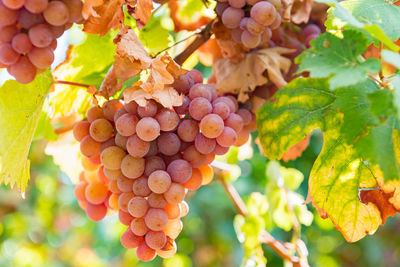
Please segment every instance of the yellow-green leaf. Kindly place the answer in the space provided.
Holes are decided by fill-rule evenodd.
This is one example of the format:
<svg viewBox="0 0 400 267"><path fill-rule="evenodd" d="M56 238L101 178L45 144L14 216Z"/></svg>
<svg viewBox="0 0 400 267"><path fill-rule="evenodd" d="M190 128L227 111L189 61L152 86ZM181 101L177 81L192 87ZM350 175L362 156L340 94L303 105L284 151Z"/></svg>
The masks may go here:
<svg viewBox="0 0 400 267"><path fill-rule="evenodd" d="M35 132L40 116L45 98L52 83L52 77L48 71L37 76L33 82L27 85L20 84L13 80L7 81L0 89L0 128L2 129L0 132L0 182L12 186L16 184L21 191L24 191L29 179L29 171L30 163L28 157L29 148Z"/></svg>

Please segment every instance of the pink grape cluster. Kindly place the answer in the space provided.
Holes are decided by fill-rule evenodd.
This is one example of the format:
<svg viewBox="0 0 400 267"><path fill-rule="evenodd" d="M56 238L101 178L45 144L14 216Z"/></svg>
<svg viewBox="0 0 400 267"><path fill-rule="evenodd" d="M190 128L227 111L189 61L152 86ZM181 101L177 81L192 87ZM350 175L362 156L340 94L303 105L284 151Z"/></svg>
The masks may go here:
<svg viewBox="0 0 400 267"><path fill-rule="evenodd" d="M197 190L200 186L210 183L213 177L213 170L209 165L214 159L215 155L224 155L232 145L241 146L248 140L250 132L256 129L255 116L247 109L241 108L233 96L217 96L217 89L212 85L202 83L203 79L200 72L193 70L181 76L172 85L178 92L184 94L183 105L168 109L150 99L145 106L138 106L134 101L127 103L115 99L105 102L102 107L93 107L88 111L87 119L78 123L74 128L74 136L80 143L80 148L86 163L99 157L101 165L96 169L99 181L88 183L87 179L77 186L77 198L84 203L88 202L86 209L89 218L96 220L105 216L106 207L119 211L119 220L128 227L121 237L121 244L128 249L136 249L137 257L142 261L151 261L157 255L164 258L172 257L176 252L175 241L182 229L182 219L188 212L189 208L184 199L188 190ZM98 215L96 210L88 211L88 208L94 205L104 206ZM107 188L101 185L105 180L109 180ZM93 169L87 166L85 172ZM108 199L108 204L103 202Z"/></svg>
<svg viewBox="0 0 400 267"><path fill-rule="evenodd" d="M243 45L248 48L254 48L263 43L266 43L270 41L272 35L272 31L280 27L281 23L281 0L218 0L215 10L217 15L221 17L222 22L227 28L231 29L231 35L233 40L238 43Z"/></svg>
<svg viewBox="0 0 400 267"><path fill-rule="evenodd" d="M65 30L72 26L73 23L79 23L82 19L82 4L81 0L64 0L60 1L56 0L0 0L0 68L4 67L19 82L25 84L29 83L34 80L37 73L49 67L54 60L54 51L57 46L57 38L61 36Z"/></svg>

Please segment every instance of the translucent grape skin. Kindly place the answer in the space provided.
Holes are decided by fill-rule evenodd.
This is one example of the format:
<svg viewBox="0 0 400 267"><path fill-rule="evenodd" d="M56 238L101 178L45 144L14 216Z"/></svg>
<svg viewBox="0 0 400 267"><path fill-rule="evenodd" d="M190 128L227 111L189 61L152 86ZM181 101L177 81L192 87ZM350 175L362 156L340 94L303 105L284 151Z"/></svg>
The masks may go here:
<svg viewBox="0 0 400 267"><path fill-rule="evenodd" d="M271 25L274 21L277 13L275 7L270 3L266 1L262 1L257 3L251 8L250 13L251 18L255 20L258 23L262 25L267 26Z"/></svg>
<svg viewBox="0 0 400 267"><path fill-rule="evenodd" d="M111 124L108 120L104 119L98 119L94 121L93 121L90 126L90 134L92 138L98 142L102 142L106 141L113 136L114 130L113 126Z"/></svg>
<svg viewBox="0 0 400 267"><path fill-rule="evenodd" d="M202 133L199 133L196 137L195 142L195 146L196 148L200 153L205 154L211 153L214 149L216 144L216 140L214 139L209 138L205 137Z"/></svg>
<svg viewBox="0 0 400 267"><path fill-rule="evenodd" d="M67 7L63 2L59 1L53 1L49 2L46 8L43 13L43 15L46 21L51 25L55 26L59 26L63 25L67 23L70 17L68 8Z"/></svg>
<svg viewBox="0 0 400 267"><path fill-rule="evenodd" d="M136 130L137 134L142 140L147 141L152 141L156 139L159 136L160 132L160 126L158 122L154 118L148 117L144 117L137 123Z"/></svg>
<svg viewBox="0 0 400 267"><path fill-rule="evenodd" d="M139 177L143 174L145 167L145 160L142 158L137 158L133 157L130 155L126 155L122 161L121 166L121 170L124 175L125 176L129 178L134 179Z"/></svg>
<svg viewBox="0 0 400 267"><path fill-rule="evenodd" d="M245 16L243 9L236 8L232 7L229 7L225 9L221 17L222 19L223 24L228 28L233 29L239 27L241 19Z"/></svg>
<svg viewBox="0 0 400 267"><path fill-rule="evenodd" d="M178 106L174 106L174 110L179 114L183 115L187 113L189 109L190 101L190 99L186 96L184 96L183 99L182 105Z"/></svg>
<svg viewBox="0 0 400 267"><path fill-rule="evenodd" d="M136 251L136 254L139 260L143 262L147 262L152 260L154 259L156 255L156 251L155 250L150 248L145 242L142 242L139 246Z"/></svg>
<svg viewBox="0 0 400 267"><path fill-rule="evenodd" d="M222 102L218 102L214 104L213 105L213 113L218 115L224 120L229 116L230 112L230 108L227 103Z"/></svg>
<svg viewBox="0 0 400 267"><path fill-rule="evenodd" d="M198 97L191 101L191 102L189 106L189 110L190 116L196 120L201 120L203 117L212 112L212 106L210 102L205 98L201 97Z"/></svg>
<svg viewBox="0 0 400 267"><path fill-rule="evenodd" d="M224 128L224 121L218 115L214 114L208 114L201 120L200 124L200 128L203 135L209 138L215 138L219 136L222 132Z"/></svg>
<svg viewBox="0 0 400 267"><path fill-rule="evenodd" d="M122 161L123 161L126 155L125 151L119 147L117 146L112 146L107 148L101 152L101 161L105 168L112 170L117 170L121 168Z"/></svg>
<svg viewBox="0 0 400 267"><path fill-rule="evenodd" d="M227 126L231 128L237 133L241 131L243 127L243 120L241 116L235 113L231 113L225 121L225 126Z"/></svg>
<svg viewBox="0 0 400 267"><path fill-rule="evenodd" d="M3 26L11 25L16 24L18 16L18 11L16 10L12 10L8 8L4 5L2 1L0 3L0 25Z"/></svg>
<svg viewBox="0 0 400 267"><path fill-rule="evenodd" d="M104 116L104 117L110 121L114 121L113 120L115 116L116 112L124 107L122 103L121 103L119 99L113 99L108 101L107 101L103 104L102 109Z"/></svg>
<svg viewBox="0 0 400 267"><path fill-rule="evenodd" d="M90 123L97 119L104 118L105 118L104 113L102 108L98 106L93 106L95 107L90 108L87 113L87 119Z"/></svg>
<svg viewBox="0 0 400 267"><path fill-rule="evenodd" d="M89 218L91 220L96 222L102 220L106 215L107 211L107 207L103 204L96 205L94 204L88 203L86 209L86 213Z"/></svg>
<svg viewBox="0 0 400 267"><path fill-rule="evenodd" d="M153 117L156 115L158 107L155 101L150 100L150 101L147 102L145 106L138 106L137 111L138 115L142 118L147 117Z"/></svg>
<svg viewBox="0 0 400 267"><path fill-rule="evenodd" d="M185 194L186 194L185 189L182 185L176 183L172 183L168 190L164 193L164 196L168 203L174 204L178 204L184 200Z"/></svg>
<svg viewBox="0 0 400 267"><path fill-rule="evenodd" d="M170 156L174 155L179 152L179 151L181 144L179 137L174 133L162 133L157 140L157 144L159 149L161 153L165 155Z"/></svg>
<svg viewBox="0 0 400 267"><path fill-rule="evenodd" d="M187 181L191 177L192 173L192 169L190 165L186 160L178 159L173 161L168 165L167 170L167 171L170 176L172 181L176 183L183 183Z"/></svg>
<svg viewBox="0 0 400 267"><path fill-rule="evenodd" d="M118 189L122 192L131 192L133 186L134 180L132 179L127 178L122 175L117 178L117 183Z"/></svg>
<svg viewBox="0 0 400 267"><path fill-rule="evenodd" d="M167 202L162 194L157 194L153 192L153 193L150 194L148 198L148 202L150 207L155 208L165 209Z"/></svg>
<svg viewBox="0 0 400 267"><path fill-rule="evenodd" d="M121 210L119 210L118 215L119 221L123 224L127 226L131 225L132 220L133 222L134 217L133 217L127 212L125 212Z"/></svg>
<svg viewBox="0 0 400 267"><path fill-rule="evenodd" d="M12 65L16 63L20 58L20 56L17 52L13 50L12 46L8 43L6 43L0 45L0 63L7 65Z"/></svg>
<svg viewBox="0 0 400 267"><path fill-rule="evenodd" d="M136 133L136 126L139 120L138 119L134 114L132 114L126 113L128 114L124 114L117 119L116 122L116 128L118 132L119 133L123 136L130 136Z"/></svg>
<svg viewBox="0 0 400 267"><path fill-rule="evenodd" d="M130 200L136 195L131 192L127 192L125 193L121 193L118 200L118 204L121 210L125 212L129 213L129 212L128 208Z"/></svg>
<svg viewBox="0 0 400 267"><path fill-rule="evenodd" d="M149 206L148 202L145 198L141 197L134 197L129 201L128 206L128 210L129 212L133 217L140 218L145 216L149 208Z"/></svg>
<svg viewBox="0 0 400 267"><path fill-rule="evenodd" d="M235 131L232 128L228 127L224 127L224 129L222 133L216 139L217 143L221 146L225 147L229 147L233 145L237 140L237 135Z"/></svg>
<svg viewBox="0 0 400 267"><path fill-rule="evenodd" d="M136 218L131 221L131 225L130 227L133 233L138 236L144 236L149 230L145 223L144 219L142 218Z"/></svg>
<svg viewBox="0 0 400 267"><path fill-rule="evenodd" d="M81 0L69 0L64 2L63 3L67 6L69 13L69 18L68 22L71 23L76 22L80 22L82 19L82 8L83 4Z"/></svg>
<svg viewBox="0 0 400 267"><path fill-rule="evenodd" d="M198 97L202 97L207 99L207 100L211 102L212 101L212 97L211 88L209 87L213 87L212 85L204 84L198 83L200 84L194 84L196 85L192 86L189 92L189 98L193 100L194 99Z"/></svg>
<svg viewBox="0 0 400 267"><path fill-rule="evenodd" d="M134 234L133 233L130 228L127 228L125 232L122 235L120 239L121 245L128 249L137 248L142 244L143 244L144 239L143 236L137 236Z"/></svg>
<svg viewBox="0 0 400 267"><path fill-rule="evenodd" d="M180 206L177 204L175 204L167 203L165 207L164 208L168 216L169 220L171 220L176 219L180 217L181 211Z"/></svg>
<svg viewBox="0 0 400 267"><path fill-rule="evenodd" d="M8 8L12 10L17 10L24 6L25 0L2 0L3 4Z"/></svg>
<svg viewBox="0 0 400 267"><path fill-rule="evenodd" d="M151 230L155 231L159 231L163 230L168 223L168 217L165 211L161 209L156 209L153 208L149 209L145 217L145 222L147 227Z"/></svg>
<svg viewBox="0 0 400 267"><path fill-rule="evenodd" d="M134 134L127 139L126 147L129 154L133 156L133 157L140 158L144 157L148 152L150 148L150 143L145 141L144 141L137 136L139 135Z"/></svg>
<svg viewBox="0 0 400 267"><path fill-rule="evenodd" d="M192 175L190 179L181 185L190 190L194 191L201 187L202 183L202 175L199 169L196 168L192 170Z"/></svg>
<svg viewBox="0 0 400 267"><path fill-rule="evenodd" d="M146 234L145 238L146 244L151 248L155 250L160 249L164 247L167 241L167 239L165 233L161 231L150 231Z"/></svg>
<svg viewBox="0 0 400 267"><path fill-rule="evenodd" d="M160 157L156 156L153 156L146 158L145 175L148 176L152 173L157 170L165 170L166 168L166 166L164 160Z"/></svg>
<svg viewBox="0 0 400 267"><path fill-rule="evenodd" d="M171 184L171 178L167 171L159 170L152 172L148 179L148 185L151 191L155 192L153 193L161 194L167 191L169 188Z"/></svg>
<svg viewBox="0 0 400 267"><path fill-rule="evenodd" d="M178 125L179 121L179 117L175 111L168 109L164 108L166 109L162 109L155 117L158 122L160 126L160 130L163 131L171 131L175 129Z"/></svg>
<svg viewBox="0 0 400 267"><path fill-rule="evenodd" d="M9 43L14 37L16 35L19 33L19 29L14 25L10 25L8 26L4 26L0 27L0 42L5 43Z"/></svg>
<svg viewBox="0 0 400 267"><path fill-rule="evenodd" d="M206 160L206 156L205 155L200 153L195 147L193 144L192 146L190 146L186 149L185 150L183 155L183 159L189 162L192 166L192 167L196 168L202 165L203 165Z"/></svg>
<svg viewBox="0 0 400 267"><path fill-rule="evenodd" d="M235 8L243 8L246 4L246 0L228 0L228 1L230 5L231 6Z"/></svg>
<svg viewBox="0 0 400 267"><path fill-rule="evenodd" d="M19 53L24 54L30 52L32 48L33 47L28 35L24 33L18 33L20 34L16 34L12 39L11 44L14 50ZM50 65L52 62L51 60L51 62Z"/></svg>
<svg viewBox="0 0 400 267"><path fill-rule="evenodd" d="M151 190L148 185L148 178L144 177L140 177L134 181L132 188L133 193L137 195L138 196L146 197L150 195L152 191Z"/></svg>
<svg viewBox="0 0 400 267"><path fill-rule="evenodd" d="M51 29L48 25L44 24L38 24L29 29L29 37L33 45L40 48L48 47L54 39L53 34Z"/></svg>
<svg viewBox="0 0 400 267"><path fill-rule="evenodd" d="M77 123L74 126L73 130L73 134L75 138L77 141L81 141L85 136L89 135L90 123L87 121L81 121Z"/></svg>
<svg viewBox="0 0 400 267"><path fill-rule="evenodd" d="M104 184L100 182L96 182L94 183L90 183L85 189L85 194L86 200L93 204L97 205L103 203L106 198L108 194L108 187Z"/></svg>
<svg viewBox="0 0 400 267"><path fill-rule="evenodd" d="M82 154L88 157L94 156L100 153L101 149L101 145L100 143L95 141L92 137L88 136L85 136L81 141L80 146L80 150Z"/></svg>
<svg viewBox="0 0 400 267"><path fill-rule="evenodd" d="M248 48L254 48L258 46L260 44L261 40L261 36L259 35L255 35L251 33L247 30L244 30L242 33L241 37L241 41L245 47L246 46Z"/></svg>
<svg viewBox="0 0 400 267"><path fill-rule="evenodd" d="M193 142L199 132L199 127L197 122L193 120L187 119L186 119L182 121L181 122L178 127L177 132L178 135L182 141L187 142Z"/></svg>

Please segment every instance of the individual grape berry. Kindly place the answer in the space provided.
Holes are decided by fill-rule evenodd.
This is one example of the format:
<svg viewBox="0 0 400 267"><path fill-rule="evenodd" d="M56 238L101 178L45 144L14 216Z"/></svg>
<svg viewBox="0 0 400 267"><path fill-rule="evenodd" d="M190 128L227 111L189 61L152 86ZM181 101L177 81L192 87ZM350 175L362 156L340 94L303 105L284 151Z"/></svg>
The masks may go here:
<svg viewBox="0 0 400 267"><path fill-rule="evenodd" d="M212 113L219 115L224 121L229 115L231 113L230 108L228 104L221 101L222 102L218 102L214 104L213 105L213 109Z"/></svg>
<svg viewBox="0 0 400 267"><path fill-rule="evenodd" d="M145 238L146 244L151 248L156 250L158 249L162 249L165 245L167 241L167 238L164 232L160 231L150 231L146 234Z"/></svg>
<svg viewBox="0 0 400 267"><path fill-rule="evenodd" d="M145 262L146 262L150 261L154 259L156 255L156 251L155 250L150 248L145 242L142 242L139 246L136 251L136 254L139 260Z"/></svg>
<svg viewBox="0 0 400 267"><path fill-rule="evenodd" d="M85 194L86 200L93 204L99 204L103 203L106 198L108 194L108 187L104 184L100 182L94 182L96 183L92 183L88 184L85 190Z"/></svg>
<svg viewBox="0 0 400 267"><path fill-rule="evenodd" d="M98 142L102 142L106 141L113 136L114 130L113 126L111 124L108 120L104 119L97 119L90 124L90 135L94 140Z"/></svg>
<svg viewBox="0 0 400 267"><path fill-rule="evenodd" d="M124 150L117 146L113 146L106 148L101 154L101 161L105 168L112 170L117 170L122 168L122 166L121 165L126 155L126 153Z"/></svg>
<svg viewBox="0 0 400 267"><path fill-rule="evenodd" d="M178 79L176 79L172 85L174 88L174 89L178 91L178 93L185 94L186 94L193 85L194 84L194 80L190 74L183 74L185 75L181 75Z"/></svg>
<svg viewBox="0 0 400 267"><path fill-rule="evenodd" d="M166 206L164 208L168 216L169 220L171 220L176 219L180 217L181 211L180 206L177 204L172 204L167 202Z"/></svg>
<svg viewBox="0 0 400 267"><path fill-rule="evenodd" d="M4 43L8 43L19 33L19 29L14 25L10 25L8 26L4 26L0 27L0 42Z"/></svg>
<svg viewBox="0 0 400 267"><path fill-rule="evenodd" d="M186 188L193 191L197 190L202 184L202 175L199 169L195 168L193 169L192 170L192 174L191 178L184 183L182 185Z"/></svg>
<svg viewBox="0 0 400 267"><path fill-rule="evenodd" d="M252 6L252 7L250 11L250 15L252 19L253 19L257 22L262 25L267 26L271 25L274 21L276 17L277 13L275 7L270 3L265 1L261 1Z"/></svg>
<svg viewBox="0 0 400 267"><path fill-rule="evenodd" d="M5 6L1 0L0 3L0 25L3 26L11 25L16 24L18 16L18 12L19 11L10 9Z"/></svg>
<svg viewBox="0 0 400 267"><path fill-rule="evenodd" d="M3 4L8 8L12 10L17 10L23 7L25 2L25 0L2 0Z"/></svg>
<svg viewBox="0 0 400 267"><path fill-rule="evenodd" d="M200 83L204 82L203 81L203 77L201 72L200 71L196 69L193 69L188 72L188 73L193 79L195 84Z"/></svg>
<svg viewBox="0 0 400 267"><path fill-rule="evenodd" d="M183 99L182 105L178 106L174 106L174 109L177 113L182 115L187 113L189 109L190 101L190 99L186 96L184 96Z"/></svg>
<svg viewBox="0 0 400 267"><path fill-rule="evenodd" d="M97 119L104 118L105 118L104 113L102 108L98 106L93 106L95 107L90 108L87 113L87 119L90 123Z"/></svg>
<svg viewBox="0 0 400 267"><path fill-rule="evenodd" d="M165 209L167 202L162 194L151 193L148 197L148 202L150 207L155 208Z"/></svg>
<svg viewBox="0 0 400 267"><path fill-rule="evenodd" d="M4 64L5 65L12 65L16 63L20 59L20 55L15 51L9 43L5 43L0 45L0 63Z"/></svg>
<svg viewBox="0 0 400 267"><path fill-rule="evenodd" d="M229 147L233 145L237 140L237 135L235 131L232 128L228 127L224 127L224 129L222 133L216 138L217 143L221 146L224 147Z"/></svg>
<svg viewBox="0 0 400 267"><path fill-rule="evenodd" d="M69 13L69 18L68 23L80 22L82 19L82 8L83 4L81 0L70 0L62 2L67 6Z"/></svg>
<svg viewBox="0 0 400 267"><path fill-rule="evenodd" d="M167 171L159 170L152 172L148 179L148 186L153 193L161 194L167 191L169 188L171 184L171 178Z"/></svg>
<svg viewBox="0 0 400 267"><path fill-rule="evenodd" d="M209 138L215 138L219 136L222 132L224 128L224 121L218 115L214 114L209 114L202 118L202 119L200 123L200 129L203 135Z"/></svg>
<svg viewBox="0 0 400 267"><path fill-rule="evenodd" d="M138 196L146 197L150 195L151 194L151 190L148 185L148 178L144 177L140 177L134 181L132 188L133 193Z"/></svg>
<svg viewBox="0 0 400 267"><path fill-rule="evenodd" d="M108 101L107 101L104 103L102 107L105 118L109 120L109 121L113 121L115 114L119 109L123 108L123 104L117 99L113 99Z"/></svg>
<svg viewBox="0 0 400 267"><path fill-rule="evenodd" d="M127 150L127 145L128 137L120 135L121 134L117 133L114 138L112 138L110 139L114 141L114 144L109 145L112 146L114 146L115 145L125 150ZM102 146L104 144L103 142Z"/></svg>
<svg viewBox="0 0 400 267"><path fill-rule="evenodd" d="M43 13L43 15L46 21L51 25L56 26L60 26L65 24L69 21L70 17L69 11L67 6L63 3L63 2L55 0L57 1L50 1L47 6Z"/></svg>
<svg viewBox="0 0 400 267"><path fill-rule="evenodd" d="M265 27L254 20L255 19L249 18L247 21L246 25L246 29L252 34L254 35L258 35L262 33L263 32Z"/></svg>
<svg viewBox="0 0 400 267"><path fill-rule="evenodd" d="M183 183L187 181L191 177L192 173L192 169L190 165L186 160L178 159L173 161L168 165L167 170L167 171L170 176L172 181L176 183Z"/></svg>
<svg viewBox="0 0 400 267"><path fill-rule="evenodd" d="M229 5L235 8L239 8L237 9L243 8L246 4L246 0L228 0Z"/></svg>
<svg viewBox="0 0 400 267"><path fill-rule="evenodd" d="M125 232L122 235L120 241L122 245L126 248L130 249L134 248L138 248L140 245L144 243L144 239L143 236L137 236L134 234L133 233L130 228L127 228Z"/></svg>
<svg viewBox="0 0 400 267"><path fill-rule="evenodd" d="M140 218L145 216L149 208L149 206L148 202L145 198L136 196L138 197L134 197L129 201L128 206L128 210L129 212L133 217Z"/></svg>
<svg viewBox="0 0 400 267"><path fill-rule="evenodd" d="M202 133L199 133L196 137L195 142L195 146L196 148L200 153L205 154L211 153L214 149L216 144L216 140L214 139L209 138L205 137Z"/></svg>
<svg viewBox="0 0 400 267"><path fill-rule="evenodd" d="M199 127L197 122L193 120L187 119L185 119L180 122L180 123L177 130L177 133L181 140L185 142L193 142L199 132Z"/></svg>
<svg viewBox="0 0 400 267"><path fill-rule="evenodd" d="M242 9L231 7L229 7L225 9L221 17L222 19L223 24L228 28L233 29L239 27L241 19L245 16L244 12Z"/></svg>
<svg viewBox="0 0 400 267"><path fill-rule="evenodd" d="M261 40L261 36L259 35L255 35L251 33L247 30L244 30L242 33L241 37L241 41L245 47L246 46L248 48L254 48L258 46L260 44Z"/></svg>
<svg viewBox="0 0 400 267"><path fill-rule="evenodd" d="M236 133L240 132L242 130L243 126L243 120L241 116L235 113L231 113L225 121L225 126L232 128Z"/></svg>
<svg viewBox="0 0 400 267"><path fill-rule="evenodd" d="M179 117L175 111L168 109L164 108L166 109L162 109L155 117L158 122L160 126L160 130L163 131L171 131L175 129L178 126L179 122Z"/></svg>
<svg viewBox="0 0 400 267"><path fill-rule="evenodd" d="M147 101L146 105L144 106L140 106L137 108L137 112L140 117L142 118L147 117L153 117L156 115L158 108L156 102L152 101Z"/></svg>
<svg viewBox="0 0 400 267"><path fill-rule="evenodd" d="M164 196L168 203L174 204L178 204L184 200L185 194L186 194L185 189L182 185L176 183L172 183L168 190L164 193Z"/></svg>
<svg viewBox="0 0 400 267"><path fill-rule="evenodd" d="M193 100L194 99L198 97L202 97L207 99L207 100L211 102L212 100L212 95L210 87L214 87L211 85L198 83L191 87L190 91L189 92L189 98Z"/></svg>
<svg viewBox="0 0 400 267"><path fill-rule="evenodd" d="M145 160L142 158L137 158L133 157L130 155L126 155L122 161L121 166L121 170L124 175L125 176L129 178L134 179L140 177L144 172L145 164Z"/></svg>
<svg viewBox="0 0 400 267"><path fill-rule="evenodd" d="M131 192L132 190L133 185L134 181L133 179L128 179L130 178L125 177L121 174L117 179L117 183L118 189L122 192Z"/></svg>
<svg viewBox="0 0 400 267"><path fill-rule="evenodd" d="M17 52L21 54L24 54L30 52L32 48L33 47L28 35L24 33L18 33L12 38L11 43L13 49ZM51 60L50 65L52 62Z"/></svg>
<svg viewBox="0 0 400 267"><path fill-rule="evenodd" d="M307 24L302 31L302 35L306 38L311 35L317 35L321 34L321 29L315 24Z"/></svg>
<svg viewBox="0 0 400 267"><path fill-rule="evenodd" d="M164 229L167 226L168 222L168 217L165 211L161 209L150 208L145 216L145 222L147 227L151 230L156 231L160 231Z"/></svg>
<svg viewBox="0 0 400 267"><path fill-rule="evenodd" d="M128 212L125 212L121 210L118 213L118 217L120 222L123 224L127 226L130 226L132 221L133 221L134 217L129 214Z"/></svg>
<svg viewBox="0 0 400 267"><path fill-rule="evenodd" d="M46 24L38 24L29 29L29 37L33 45L40 48L48 47L54 39L52 31L50 27Z"/></svg>
<svg viewBox="0 0 400 267"><path fill-rule="evenodd" d="M161 153L165 155L170 156L174 155L179 152L179 151L181 144L179 137L174 133L163 133L158 137L157 142L157 144L159 149Z"/></svg>
<svg viewBox="0 0 400 267"><path fill-rule="evenodd" d="M107 212L107 208L104 204L100 204L96 205L94 204L88 203L86 207L86 213L89 218L91 220L96 222L101 220L105 217Z"/></svg>
<svg viewBox="0 0 400 267"><path fill-rule="evenodd" d="M250 123L252 119L252 115L250 111L248 109L242 108L238 110L237 113L242 119L243 121L243 125L246 125Z"/></svg>
<svg viewBox="0 0 400 267"><path fill-rule="evenodd" d="M149 230L145 223L144 218L136 218L131 221L131 227L130 225L131 230L135 235L140 236L144 236Z"/></svg>
<svg viewBox="0 0 400 267"><path fill-rule="evenodd" d="M189 162L192 166L192 167L196 168L204 164L206 160L206 156L205 155L200 153L195 147L193 144L192 146L190 146L186 149L185 150L183 155L183 159Z"/></svg>
<svg viewBox="0 0 400 267"><path fill-rule="evenodd" d="M80 146L80 150L82 154L88 157L94 156L100 153L101 149L101 143L100 143L96 141L91 137L89 136L85 136L81 141Z"/></svg>
<svg viewBox="0 0 400 267"><path fill-rule="evenodd" d="M212 167L211 167L208 165L203 165L198 168L200 171L202 175L202 185L206 185L210 183L213 180L214 174Z"/></svg>
<svg viewBox="0 0 400 267"><path fill-rule="evenodd" d="M166 235L172 239L176 239L182 230L183 227L180 219L175 219L173 220L169 220L166 226L163 230L163 231Z"/></svg>
<svg viewBox="0 0 400 267"><path fill-rule="evenodd" d="M149 151L150 147L150 143L145 141L144 141L137 136L139 135L134 134L127 139L126 148L129 154L134 157L139 158L141 158L145 156Z"/></svg>
<svg viewBox="0 0 400 267"><path fill-rule="evenodd" d="M88 182L81 182L75 187L74 192L74 194L77 200L82 201L87 201L85 194L85 191L88 184L86 183Z"/></svg>
<svg viewBox="0 0 400 267"><path fill-rule="evenodd" d="M188 214L189 210L189 206L188 206L187 202L183 201L179 204L181 212L181 213L180 217L184 217Z"/></svg>
<svg viewBox="0 0 400 267"><path fill-rule="evenodd" d="M210 102L205 98L201 97L198 97L191 101L191 102L189 106L189 110L190 116L196 120L201 120L203 117L212 112L212 106Z"/></svg>
<svg viewBox="0 0 400 267"><path fill-rule="evenodd" d="M154 118L148 117L144 117L137 123L136 130L137 135L143 140L148 142L154 140L159 136L160 132L160 126L158 122Z"/></svg>
<svg viewBox="0 0 400 267"><path fill-rule="evenodd" d="M161 170L165 170L166 168L165 162L164 161L161 157L157 156L152 156L147 158L146 157L145 166L145 170L144 172L146 176L150 176L154 171Z"/></svg>
<svg viewBox="0 0 400 267"><path fill-rule="evenodd" d="M135 115L130 113L126 113L119 117L116 121L116 128L119 134L121 134L123 136L130 136L136 133L136 127L139 120L138 119ZM122 110L126 110L124 109L119 109Z"/></svg>
<svg viewBox="0 0 400 267"><path fill-rule="evenodd" d="M216 155L222 155L226 154L229 150L229 147L224 147L220 145L219 146L218 142L213 152Z"/></svg>
<svg viewBox="0 0 400 267"><path fill-rule="evenodd" d="M215 11L218 16L222 16L223 12L230 6L229 3L225 2L217 1L216 8L215 6Z"/></svg>

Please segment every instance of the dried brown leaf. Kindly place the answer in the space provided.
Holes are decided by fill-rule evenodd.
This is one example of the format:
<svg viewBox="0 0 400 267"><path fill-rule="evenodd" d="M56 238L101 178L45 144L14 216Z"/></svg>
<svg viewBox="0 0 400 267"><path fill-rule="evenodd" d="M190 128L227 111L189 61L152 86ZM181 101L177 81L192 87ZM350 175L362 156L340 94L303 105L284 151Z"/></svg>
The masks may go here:
<svg viewBox="0 0 400 267"><path fill-rule="evenodd" d="M84 2L83 10L82 12L85 19L84 26L84 31L88 33L95 34L105 35L110 29L117 29L123 26L124 20L123 8L122 7L125 2L124 0L88 0Z"/></svg>
<svg viewBox="0 0 400 267"><path fill-rule="evenodd" d="M117 54L115 57L115 63L109 70L101 86L100 90L103 96L107 97L113 94L122 88L122 83L128 79L137 75L143 70L149 68L151 65L152 60L137 36L133 30L127 27L124 27L114 40Z"/></svg>
<svg viewBox="0 0 400 267"><path fill-rule="evenodd" d="M399 212L400 210L395 207L390 201L391 200L393 196L393 192L389 193L386 193L380 189L375 189L377 190L361 190L360 193L360 200L365 204L372 203L376 205L380 212L381 213L382 225L386 222L387 218L391 216L395 216L397 212Z"/></svg>
<svg viewBox="0 0 400 267"><path fill-rule="evenodd" d="M146 24L149 20L151 16L153 7L153 1L151 0L137 0L137 2L135 12L135 18L141 22L142 24Z"/></svg>
<svg viewBox="0 0 400 267"><path fill-rule="evenodd" d="M234 63L227 59L222 59L216 62L213 69L213 77L215 77L217 87L220 93L232 93L238 95L238 100L242 102L246 101L249 97L248 94L253 91L257 86L265 84L268 80L264 75L265 71L267 71L269 79L279 88L287 84L285 80L284 81L283 73L288 71L291 65L291 60L281 55L293 52L295 50L279 47L275 47L273 48L267 48L246 54L245 58L238 63Z"/></svg>
<svg viewBox="0 0 400 267"><path fill-rule="evenodd" d="M221 53L224 58L227 58L236 63L240 62L245 57L246 53L245 54L246 51L243 46L239 44L232 40L231 34L231 30L226 28L220 20L216 19L216 21L213 25L212 27L212 31L214 34Z"/></svg>
<svg viewBox="0 0 400 267"><path fill-rule="evenodd" d="M282 0L283 8L284 12L282 17L283 21L290 22L290 21L297 24L306 23L308 22L311 12L313 4L313 0Z"/></svg>

